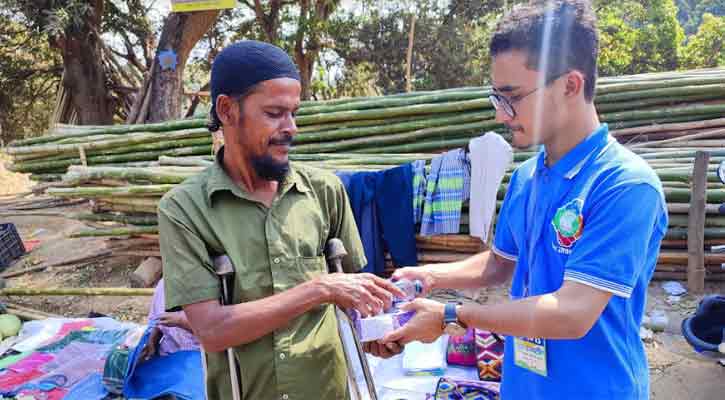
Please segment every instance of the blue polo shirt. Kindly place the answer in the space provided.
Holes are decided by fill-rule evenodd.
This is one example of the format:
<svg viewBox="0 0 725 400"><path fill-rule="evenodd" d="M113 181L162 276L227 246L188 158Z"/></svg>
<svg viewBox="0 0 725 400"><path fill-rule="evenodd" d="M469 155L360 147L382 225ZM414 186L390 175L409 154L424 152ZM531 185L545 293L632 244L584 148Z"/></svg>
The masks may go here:
<svg viewBox="0 0 725 400"><path fill-rule="evenodd" d="M557 292L565 280L578 282L614 294L602 314L588 333L579 340L546 340L547 376L542 376L515 365L512 338L506 341L502 390L502 400L571 399L596 399L637 400L649 398L649 375L645 351L638 333L645 308L647 288L655 268L661 242L668 225L667 209L661 183L648 164L609 136L607 125L603 125L552 166L545 165L545 151L523 163L513 174L499 215L493 249L499 255L516 262L511 289L512 299Z"/></svg>

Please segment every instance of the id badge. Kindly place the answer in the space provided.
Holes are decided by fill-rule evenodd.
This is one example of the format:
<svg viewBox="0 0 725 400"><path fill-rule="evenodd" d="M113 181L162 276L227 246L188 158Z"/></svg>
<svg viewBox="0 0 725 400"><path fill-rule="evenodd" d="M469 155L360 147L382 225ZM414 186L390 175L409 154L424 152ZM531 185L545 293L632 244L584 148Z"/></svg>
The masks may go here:
<svg viewBox="0 0 725 400"><path fill-rule="evenodd" d="M514 355L515 365L545 377L547 376L547 367L546 344L545 339L516 337L514 340Z"/></svg>

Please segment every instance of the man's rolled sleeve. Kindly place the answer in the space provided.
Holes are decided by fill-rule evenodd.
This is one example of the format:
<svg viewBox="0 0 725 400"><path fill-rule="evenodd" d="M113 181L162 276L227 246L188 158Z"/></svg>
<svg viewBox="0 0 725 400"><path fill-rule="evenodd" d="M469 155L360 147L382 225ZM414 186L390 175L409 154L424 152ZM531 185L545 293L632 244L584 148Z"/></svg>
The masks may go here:
<svg viewBox="0 0 725 400"><path fill-rule="evenodd" d="M177 310L183 306L220 298L221 292L219 280L214 272L212 261L204 242L192 227L181 208L173 199L165 198L160 203L158 212L159 224L159 237L163 266L163 273L165 280L165 298L166 310Z"/></svg>
<svg viewBox="0 0 725 400"><path fill-rule="evenodd" d="M592 210L585 217L582 235L576 243L565 267L564 280L578 282L626 298L630 297L637 280L656 256L650 253L653 235L659 235L660 240L666 231L667 217L662 196L650 183L638 183L619 186L598 197Z"/></svg>

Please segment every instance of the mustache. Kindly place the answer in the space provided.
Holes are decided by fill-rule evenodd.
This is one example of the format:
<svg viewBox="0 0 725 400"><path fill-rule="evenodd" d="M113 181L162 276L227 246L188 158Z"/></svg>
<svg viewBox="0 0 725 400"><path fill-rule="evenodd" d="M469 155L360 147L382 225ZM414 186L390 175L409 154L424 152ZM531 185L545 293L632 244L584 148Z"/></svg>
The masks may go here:
<svg viewBox="0 0 725 400"><path fill-rule="evenodd" d="M281 134L283 135L274 136L269 140L269 144L272 145L281 145L290 146L293 142L293 136L289 134Z"/></svg>
<svg viewBox="0 0 725 400"><path fill-rule="evenodd" d="M519 131L523 129L523 127L519 125L514 125L504 124L508 130L509 129L511 131Z"/></svg>

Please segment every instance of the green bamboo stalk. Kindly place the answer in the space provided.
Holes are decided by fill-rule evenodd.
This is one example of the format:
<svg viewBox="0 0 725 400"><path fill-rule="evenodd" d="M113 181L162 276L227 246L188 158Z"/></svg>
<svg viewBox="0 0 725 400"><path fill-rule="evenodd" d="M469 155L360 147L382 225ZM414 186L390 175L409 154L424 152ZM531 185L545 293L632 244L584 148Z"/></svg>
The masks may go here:
<svg viewBox="0 0 725 400"><path fill-rule="evenodd" d="M0 289L0 296L120 296L124 297L139 296L153 296L154 292L154 288L127 288L119 287L113 288L109 287L99 288L29 288L16 287Z"/></svg>
<svg viewBox="0 0 725 400"><path fill-rule="evenodd" d="M38 137L16 141L10 145L14 147L28 146L52 142L61 138L80 137L96 135L122 135L139 132L164 132L186 130L193 130L196 128L205 128L207 123L206 119L191 119L189 120L180 120L149 124L125 125L112 125L107 127L85 130L62 135L51 135Z"/></svg>
<svg viewBox="0 0 725 400"><path fill-rule="evenodd" d="M419 104L430 104L446 102L471 100L485 98L491 94L491 89L481 89L483 90L460 91L445 93L437 93L408 97L381 97L365 101L361 101L336 105L329 105L309 106L301 107L297 115L299 116L317 114L347 111L395 107L418 105Z"/></svg>
<svg viewBox="0 0 725 400"><path fill-rule="evenodd" d="M454 126L460 124L478 122L488 120L496 116L493 111L476 111L443 118L437 117L423 119L395 124L385 123L376 126L345 129L299 134L295 138L295 144L315 143L336 140L367 137L376 135L389 134L412 131L429 128ZM496 127L501 125L493 121L487 126Z"/></svg>
<svg viewBox="0 0 725 400"><path fill-rule="evenodd" d="M626 121L639 120L653 118L653 119L666 117L689 116L695 115L699 116L706 115L716 115L721 116L725 109L725 104L707 105L697 104L678 107L670 107L653 110L641 110L613 113L609 113L601 115L601 119L605 121Z"/></svg>
<svg viewBox="0 0 725 400"><path fill-rule="evenodd" d="M85 151L107 149L117 147L160 141L169 141L199 137L205 137L209 135L208 130L202 129L189 129L170 132L154 133L133 133L122 136L116 139L94 142L85 143L83 146ZM72 144L59 145L55 144L45 144L45 145L14 147L8 147L6 151L11 155L22 154L46 154L51 155L63 153L78 153L78 144Z"/></svg>
<svg viewBox="0 0 725 400"><path fill-rule="evenodd" d="M72 166L63 177L63 182L67 184L73 184L77 185L105 179L110 179L125 180L131 182L147 182L157 184L177 184L202 170L199 168L166 168L162 167L154 168L132 168L110 167L94 167Z"/></svg>
<svg viewBox="0 0 725 400"><path fill-rule="evenodd" d="M75 213L67 216L68 218L86 221L92 221L103 222L110 221L133 225L148 226L153 226L158 225L158 219L156 215L129 215L117 213Z"/></svg>
<svg viewBox="0 0 725 400"><path fill-rule="evenodd" d="M376 119L409 115L423 115L447 112L466 111L481 109L491 109L491 102L487 99L470 100L438 104L420 104L411 106L393 107L382 109L343 111L324 114L305 115L297 117L296 122L301 125L314 124L341 121L372 119Z"/></svg>
<svg viewBox="0 0 725 400"><path fill-rule="evenodd" d="M57 197L73 197L96 198L112 196L117 197L137 197L160 196L172 189L176 185L170 184L161 184L157 185L132 185L121 187L88 187L62 188L50 188L46 190L46 194Z"/></svg>
<svg viewBox="0 0 725 400"><path fill-rule="evenodd" d="M600 94L596 95L596 101L601 103L614 102L646 98L680 96L688 96L696 94L711 93L715 93L722 94L725 86L725 76L711 80L705 84L682 86L673 86L674 82L664 82L660 83L656 86L651 84L645 84L650 88L621 91L612 91L612 87L603 87Z"/></svg>
<svg viewBox="0 0 725 400"><path fill-rule="evenodd" d="M294 154L309 153L332 152L344 151L352 149L367 148L413 142L420 139L424 139L432 137L441 137L462 134L479 134L485 129L498 125L499 124L488 122L477 122L453 126L448 126L433 128L429 128L408 132L343 140L294 146L292 150Z"/></svg>
<svg viewBox="0 0 725 400"><path fill-rule="evenodd" d="M609 103L597 103L596 108L599 113L605 113L625 110L642 109L650 108L654 106L666 105L673 106L701 101L703 101L724 98L723 94L715 93L717 94L704 94L688 96L676 96L656 98L649 98L630 101L615 102Z"/></svg>
<svg viewBox="0 0 725 400"><path fill-rule="evenodd" d="M668 240L687 240L688 232L688 228L669 228L664 238ZM725 228L714 228L706 227L704 230L704 236L706 240L719 239L725 239Z"/></svg>
<svg viewBox="0 0 725 400"><path fill-rule="evenodd" d="M100 229L84 230L73 233L68 236L72 238L89 237L123 236L130 236L144 234L158 234L158 226L140 226L138 227L129 227L105 229Z"/></svg>

